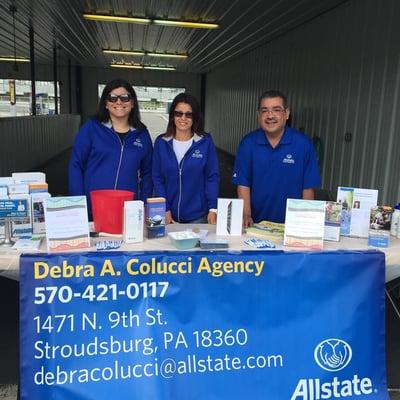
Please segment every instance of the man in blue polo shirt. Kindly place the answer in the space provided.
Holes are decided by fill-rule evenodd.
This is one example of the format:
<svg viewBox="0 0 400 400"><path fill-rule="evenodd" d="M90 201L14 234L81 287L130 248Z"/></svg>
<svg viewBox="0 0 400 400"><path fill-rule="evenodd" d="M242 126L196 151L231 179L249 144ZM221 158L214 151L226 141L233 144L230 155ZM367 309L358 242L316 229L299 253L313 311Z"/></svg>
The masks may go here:
<svg viewBox="0 0 400 400"><path fill-rule="evenodd" d="M260 128L247 134L240 143L236 157L233 174L232 182L237 185L238 197L244 199L244 213L243 220L245 228L249 227L254 222L265 220L283 223L285 219L286 202L287 198L314 199L314 188L320 187L320 179L317 162L312 144L308 138L302 133L286 126L289 115L286 98L280 91L270 90L261 95L258 102L258 119Z"/></svg>

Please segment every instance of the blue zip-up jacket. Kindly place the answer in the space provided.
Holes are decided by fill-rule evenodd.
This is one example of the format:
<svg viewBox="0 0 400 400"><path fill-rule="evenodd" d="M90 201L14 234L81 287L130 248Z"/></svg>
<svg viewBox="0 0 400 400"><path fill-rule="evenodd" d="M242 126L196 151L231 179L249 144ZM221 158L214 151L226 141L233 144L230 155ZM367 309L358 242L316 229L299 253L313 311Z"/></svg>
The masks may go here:
<svg viewBox="0 0 400 400"><path fill-rule="evenodd" d="M171 211L173 219L178 222L186 223L200 218L207 214L210 209L216 209L219 190L219 166L215 146L210 135L201 136L194 134L192 145L186 153L179 165L173 147L173 138L162 135L158 136L155 142L154 147L152 175L156 196L166 198L166 211Z"/></svg>
<svg viewBox="0 0 400 400"><path fill-rule="evenodd" d="M112 128L111 123L102 123L94 119L89 119L80 129L76 136L69 166L69 189L70 195L86 195L88 200L89 215L91 215L90 198L89 193L94 190L103 189L117 189L133 191L136 199L144 200L152 195L153 186L151 176L152 150L152 144L150 136L147 130L138 131L132 128L122 142L119 136Z"/></svg>

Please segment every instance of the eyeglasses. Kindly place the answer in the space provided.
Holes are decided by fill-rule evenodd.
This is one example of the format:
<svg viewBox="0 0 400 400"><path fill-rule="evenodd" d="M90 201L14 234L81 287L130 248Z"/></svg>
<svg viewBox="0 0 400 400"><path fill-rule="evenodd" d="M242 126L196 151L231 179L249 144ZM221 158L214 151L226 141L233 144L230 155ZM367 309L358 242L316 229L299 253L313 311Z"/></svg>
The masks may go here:
<svg viewBox="0 0 400 400"><path fill-rule="evenodd" d="M130 94L129 93L125 93L125 94L118 95L114 94L110 94L107 96L107 100L110 102L115 103L119 100L124 103L129 102L132 98Z"/></svg>
<svg viewBox="0 0 400 400"><path fill-rule="evenodd" d="M184 116L189 119L192 119L193 117L193 112L186 112L178 111L174 111L174 116L178 118L182 118Z"/></svg>
<svg viewBox="0 0 400 400"><path fill-rule="evenodd" d="M260 113L266 115L270 113L270 114L274 115L278 115L286 111L286 108L280 107L274 107L270 108L262 107L264 108L260 108L259 111Z"/></svg>

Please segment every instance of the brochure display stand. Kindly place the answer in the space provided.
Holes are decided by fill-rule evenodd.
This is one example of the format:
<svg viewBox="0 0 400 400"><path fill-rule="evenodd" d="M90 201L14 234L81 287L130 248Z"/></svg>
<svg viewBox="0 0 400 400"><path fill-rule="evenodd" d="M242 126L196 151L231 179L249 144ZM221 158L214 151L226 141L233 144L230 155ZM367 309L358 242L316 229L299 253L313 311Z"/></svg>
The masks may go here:
<svg viewBox="0 0 400 400"><path fill-rule="evenodd" d="M23 219L28 217L28 204L27 200L23 199L14 200L10 199L0 199L0 220L5 220L5 236L4 240L0 242L0 246L11 247L14 243L11 238L12 225L12 221L19 220Z"/></svg>
<svg viewBox="0 0 400 400"><path fill-rule="evenodd" d="M4 233L5 235L4 240L0 241L0 245L5 247L9 247L13 246L14 242L14 241L11 240L11 219L9 218L7 218L3 221L5 222L4 229Z"/></svg>

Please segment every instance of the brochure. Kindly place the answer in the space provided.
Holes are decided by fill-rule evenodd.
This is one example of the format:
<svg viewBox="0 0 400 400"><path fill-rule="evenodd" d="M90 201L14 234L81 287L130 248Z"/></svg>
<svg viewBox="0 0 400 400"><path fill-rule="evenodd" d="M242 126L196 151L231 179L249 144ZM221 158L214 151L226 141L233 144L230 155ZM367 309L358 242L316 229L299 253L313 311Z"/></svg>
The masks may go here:
<svg viewBox="0 0 400 400"><path fill-rule="evenodd" d="M324 231L325 223L325 209L326 201L287 199L284 239L284 245L291 247L302 247L319 250L323 248Z"/></svg>
<svg viewBox="0 0 400 400"><path fill-rule="evenodd" d="M370 221L370 225L368 241L368 246L379 247L389 247L390 237L391 219L393 211L393 208L389 206L379 206L371 208Z"/></svg>
<svg viewBox="0 0 400 400"><path fill-rule="evenodd" d="M150 238L155 238L164 237L166 232L165 225L166 203L166 198L158 197L156 198L148 198L146 206L146 218L147 236L150 240Z"/></svg>
<svg viewBox="0 0 400 400"><path fill-rule="evenodd" d="M31 210L30 197L27 193L26 195L20 194L22 195L9 195L10 201L14 201L18 203L17 208L18 211L26 213L26 217L22 218L13 218L12 225L11 223L12 229L12 237L17 238L15 237L20 237L30 235L32 235L32 225Z"/></svg>
<svg viewBox="0 0 400 400"><path fill-rule="evenodd" d="M338 187L337 198L337 202L342 203L342 212L341 235L367 238L369 230L370 212L371 208L377 206L378 194L378 190L346 187Z"/></svg>
<svg viewBox="0 0 400 400"><path fill-rule="evenodd" d="M17 250L20 251L35 251L39 250L41 242L42 237L32 237L28 238L19 238L14 244L12 248Z"/></svg>
<svg viewBox="0 0 400 400"><path fill-rule="evenodd" d="M0 201L0 219L9 218L21 218L19 219L27 218L29 214L28 202L27 198L17 199L2 198Z"/></svg>
<svg viewBox="0 0 400 400"><path fill-rule="evenodd" d="M240 236L242 233L243 205L243 200L239 199L219 198L217 208L218 206L218 214L216 232L217 235L236 236Z"/></svg>
<svg viewBox="0 0 400 400"><path fill-rule="evenodd" d="M45 235L45 224L44 207L44 203L47 198L51 197L50 193L45 192L41 193L31 193L31 205L32 219L32 223L33 235L38 234Z"/></svg>
<svg viewBox="0 0 400 400"><path fill-rule="evenodd" d="M27 184L34 183L38 183L43 184L41 183L46 183L46 175L42 172L13 172L12 175L12 179L14 179L16 183L23 183Z"/></svg>
<svg viewBox="0 0 400 400"><path fill-rule="evenodd" d="M263 236L263 237L274 240L282 240L284 236L285 225L281 223L277 223L269 221L261 221L258 223L254 223L251 227L247 228L247 234Z"/></svg>
<svg viewBox="0 0 400 400"><path fill-rule="evenodd" d="M324 240L333 241L339 241L340 239L341 216L342 210L342 204L330 201L326 201L325 219Z"/></svg>
<svg viewBox="0 0 400 400"><path fill-rule="evenodd" d="M47 246L48 252L61 251L90 248L89 227L87 211L86 196L72 196L70 197L56 197L45 199L45 219Z"/></svg>

